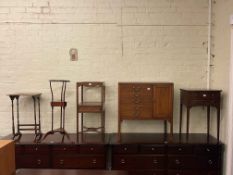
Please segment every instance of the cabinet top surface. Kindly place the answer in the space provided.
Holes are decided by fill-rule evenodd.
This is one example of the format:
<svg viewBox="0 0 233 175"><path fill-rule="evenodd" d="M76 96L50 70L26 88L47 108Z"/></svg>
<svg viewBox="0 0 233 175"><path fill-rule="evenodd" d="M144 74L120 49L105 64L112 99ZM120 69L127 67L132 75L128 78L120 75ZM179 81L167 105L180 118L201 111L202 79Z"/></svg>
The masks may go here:
<svg viewBox="0 0 233 175"><path fill-rule="evenodd" d="M122 133L119 141L117 134L114 134L112 135L110 143L113 144L216 144L218 143L217 139L211 136L208 139L207 134L201 134L203 133L197 134L189 134L189 136L188 138L186 134L178 135L180 134L173 134L173 137L171 138L170 139L168 134L167 137L165 134L161 133L155 133L157 134L151 133Z"/></svg>
<svg viewBox="0 0 233 175"><path fill-rule="evenodd" d="M109 134L82 134L84 135L78 134L80 135L74 134L69 134L70 139L67 139L67 137L64 137L64 141L62 141L62 135L58 133L52 135L50 135L43 140L43 135L41 141L40 140L39 144L47 144L53 145L66 144L74 144L78 145L87 144L99 144L104 145L109 143ZM19 140L15 140L15 143L18 144L38 144L37 142L34 142L35 136L34 134L22 134L22 136ZM3 138L1 139L9 139L13 138L12 135L9 135Z"/></svg>
<svg viewBox="0 0 233 175"><path fill-rule="evenodd" d="M46 139L41 141L39 144L54 145L73 144L79 145L98 144L106 145L109 144L111 145L120 144L172 144L218 144L218 143L217 139L211 136L208 139L207 134L202 133L198 134L189 134L188 138L186 134L178 135L180 134L173 134L173 138L169 138L168 134L166 138L166 135L162 133L122 133L119 140L118 134L116 133L113 133L109 134L103 134L105 135L97 134L84 134L84 138L81 138L81 135L77 136L76 134L70 134L70 140L67 140L66 136L63 142L62 141L62 135L58 134L51 135L46 138ZM34 142L34 134L23 134L20 140L14 142L17 144L38 144ZM12 135L8 135L2 139L8 139L12 138Z"/></svg>
<svg viewBox="0 0 233 175"><path fill-rule="evenodd" d="M173 82L118 82L118 84L173 84Z"/></svg>
<svg viewBox="0 0 233 175"><path fill-rule="evenodd" d="M193 92L220 92L223 90L209 89L193 89L189 88L191 89L180 89L180 91Z"/></svg>

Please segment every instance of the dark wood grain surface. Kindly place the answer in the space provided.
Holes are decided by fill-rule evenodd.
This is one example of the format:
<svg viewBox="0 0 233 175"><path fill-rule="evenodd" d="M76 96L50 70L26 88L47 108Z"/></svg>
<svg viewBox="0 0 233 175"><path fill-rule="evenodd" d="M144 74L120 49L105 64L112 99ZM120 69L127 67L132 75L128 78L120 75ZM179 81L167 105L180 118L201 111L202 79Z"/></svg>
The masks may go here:
<svg viewBox="0 0 233 175"><path fill-rule="evenodd" d="M69 169L65 170L55 169L51 170L47 169L18 169L16 175L127 175L129 174L125 171L116 171L98 170L71 170Z"/></svg>

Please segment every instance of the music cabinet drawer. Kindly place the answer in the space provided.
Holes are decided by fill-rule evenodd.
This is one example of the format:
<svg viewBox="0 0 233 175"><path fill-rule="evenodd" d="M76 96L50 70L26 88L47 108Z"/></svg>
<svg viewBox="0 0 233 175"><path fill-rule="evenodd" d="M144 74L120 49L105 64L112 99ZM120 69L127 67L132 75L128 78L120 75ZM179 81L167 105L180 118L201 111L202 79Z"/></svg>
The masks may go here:
<svg viewBox="0 0 233 175"><path fill-rule="evenodd" d="M165 152L165 147L162 145L141 145L140 148L140 152L144 154L164 154Z"/></svg>
<svg viewBox="0 0 233 175"><path fill-rule="evenodd" d="M104 156L55 156L52 163L53 164L53 168L71 168L88 169L103 169L106 167L106 163L105 158Z"/></svg>
<svg viewBox="0 0 233 175"><path fill-rule="evenodd" d="M194 156L190 156L192 155L188 156L184 155L185 156L168 156L168 168L171 169L190 169L194 168L195 165L196 167L196 161L195 163L196 157Z"/></svg>
<svg viewBox="0 0 233 175"><path fill-rule="evenodd" d="M168 154L192 154L193 152L193 146L187 145L169 145L168 148Z"/></svg>
<svg viewBox="0 0 233 175"><path fill-rule="evenodd" d="M119 154L123 154L121 153L126 154L130 154L137 153L138 151L138 145L116 145L114 146L113 147L113 153Z"/></svg>
<svg viewBox="0 0 233 175"><path fill-rule="evenodd" d="M68 154L78 153L79 151L79 146L75 145L56 145L55 147L54 145L52 149L53 153L60 154L65 154L63 153Z"/></svg>
<svg viewBox="0 0 233 175"><path fill-rule="evenodd" d="M165 167L165 157L163 156L154 156L144 155L146 156L130 155L126 156L124 155L122 155L117 156L113 156L113 168L116 169L164 169Z"/></svg>
<svg viewBox="0 0 233 175"><path fill-rule="evenodd" d="M43 155L16 155L16 162L17 168L48 168L50 165L49 161L49 159L50 161L49 156Z"/></svg>
<svg viewBox="0 0 233 175"><path fill-rule="evenodd" d="M105 146L101 145L81 145L80 148L80 153L83 154L103 154L107 151L106 150Z"/></svg>
<svg viewBox="0 0 233 175"><path fill-rule="evenodd" d="M209 155L215 154L215 155L219 153L220 149L221 148L217 145L202 145L200 146L196 146L195 151L196 154L200 154Z"/></svg>

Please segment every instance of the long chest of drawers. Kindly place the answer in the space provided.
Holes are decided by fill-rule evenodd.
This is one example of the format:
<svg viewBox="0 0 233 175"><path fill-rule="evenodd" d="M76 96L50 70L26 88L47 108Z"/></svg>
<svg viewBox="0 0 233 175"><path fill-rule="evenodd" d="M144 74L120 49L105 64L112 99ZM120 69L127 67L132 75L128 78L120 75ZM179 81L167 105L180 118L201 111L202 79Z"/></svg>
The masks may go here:
<svg viewBox="0 0 233 175"><path fill-rule="evenodd" d="M217 142L217 138L209 137L205 134L190 134L188 138L184 135L174 134L172 140L167 140L164 134L155 134L145 133L143 134L123 133L119 142L117 134L106 134L104 138L100 140L96 135L92 135L90 141L81 141L71 137L72 143L70 141L58 142L59 138L49 138L41 143L32 143L33 135L23 135L20 141L16 141L16 168L41 168L64 169L101 169L124 170L128 171L132 175L221 175L222 167L223 144Z"/></svg>
<svg viewBox="0 0 233 175"><path fill-rule="evenodd" d="M221 175L222 155L222 144L218 144L216 139L212 138L207 139L208 137L203 134L191 134L187 140L184 134L180 138L178 134L173 136L173 140L167 142L161 135L151 134L123 134L120 142L114 137L111 143L112 147L112 169L117 170L127 170L133 175L189 175Z"/></svg>
<svg viewBox="0 0 233 175"><path fill-rule="evenodd" d="M74 139L67 141L63 142L59 142L59 139L55 137L49 138L41 143L35 143L29 142L30 138L30 135L22 137L22 140L16 143L16 168L43 168L66 169L106 169L106 165L107 141L105 141L109 139L99 140L97 136L93 135L94 138L91 139L91 142L86 142Z"/></svg>

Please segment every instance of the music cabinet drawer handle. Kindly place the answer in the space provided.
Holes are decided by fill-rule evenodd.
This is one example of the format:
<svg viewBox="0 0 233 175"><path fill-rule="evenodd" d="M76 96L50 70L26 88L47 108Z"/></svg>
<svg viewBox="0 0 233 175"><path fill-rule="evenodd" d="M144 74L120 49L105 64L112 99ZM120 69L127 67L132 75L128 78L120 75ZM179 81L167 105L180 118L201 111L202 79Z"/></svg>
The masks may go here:
<svg viewBox="0 0 233 175"><path fill-rule="evenodd" d="M178 151L182 151L182 148L178 148Z"/></svg>
<svg viewBox="0 0 233 175"><path fill-rule="evenodd" d="M205 151L210 152L210 149L208 148L205 149L207 150Z"/></svg>
<svg viewBox="0 0 233 175"><path fill-rule="evenodd" d="M38 147L35 147L35 151L38 151Z"/></svg>
<svg viewBox="0 0 233 175"><path fill-rule="evenodd" d="M207 97L207 94L204 94L201 96L206 97Z"/></svg>
<svg viewBox="0 0 233 175"><path fill-rule="evenodd" d="M148 91L150 91L152 89L148 87L147 90Z"/></svg>
<svg viewBox="0 0 233 175"><path fill-rule="evenodd" d="M64 147L63 149L64 151L68 149Z"/></svg>
<svg viewBox="0 0 233 175"><path fill-rule="evenodd" d="M64 160L60 160L60 163L61 165L64 164Z"/></svg>
<svg viewBox="0 0 233 175"><path fill-rule="evenodd" d="M153 161L154 164L158 164L158 162L155 158Z"/></svg>
<svg viewBox="0 0 233 175"><path fill-rule="evenodd" d="M153 151L156 149L154 147L150 149Z"/></svg>
<svg viewBox="0 0 233 175"><path fill-rule="evenodd" d="M95 149L92 147L89 149L92 151Z"/></svg>
<svg viewBox="0 0 233 175"><path fill-rule="evenodd" d="M127 147L124 147L124 151L127 151L128 150Z"/></svg>
<svg viewBox="0 0 233 175"><path fill-rule="evenodd" d="M94 164L98 163L97 162L96 159L93 159L92 162Z"/></svg>

